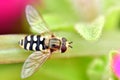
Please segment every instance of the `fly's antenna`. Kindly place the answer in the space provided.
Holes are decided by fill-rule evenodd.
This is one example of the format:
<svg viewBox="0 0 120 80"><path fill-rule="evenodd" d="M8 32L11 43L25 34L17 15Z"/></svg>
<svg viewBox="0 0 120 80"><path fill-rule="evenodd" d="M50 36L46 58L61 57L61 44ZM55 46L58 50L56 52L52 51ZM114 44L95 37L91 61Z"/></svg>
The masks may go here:
<svg viewBox="0 0 120 80"><path fill-rule="evenodd" d="M74 48L70 45L69 46L70 48Z"/></svg>
<svg viewBox="0 0 120 80"><path fill-rule="evenodd" d="M73 42L72 41L68 43L68 47L73 48L71 45Z"/></svg>
<svg viewBox="0 0 120 80"><path fill-rule="evenodd" d="M68 43L70 44L74 43L72 42L72 41Z"/></svg>

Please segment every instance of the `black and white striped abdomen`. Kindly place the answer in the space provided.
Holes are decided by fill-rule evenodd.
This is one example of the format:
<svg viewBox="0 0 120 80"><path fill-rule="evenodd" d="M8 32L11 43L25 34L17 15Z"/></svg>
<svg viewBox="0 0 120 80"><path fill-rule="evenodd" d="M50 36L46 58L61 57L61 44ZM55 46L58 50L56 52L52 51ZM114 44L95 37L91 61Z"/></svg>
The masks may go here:
<svg viewBox="0 0 120 80"><path fill-rule="evenodd" d="M25 36L25 38L21 39L19 43L21 47L27 50L36 51L40 51L45 49L45 45L44 41L45 43L45 38L40 36L41 35L27 35L29 36Z"/></svg>

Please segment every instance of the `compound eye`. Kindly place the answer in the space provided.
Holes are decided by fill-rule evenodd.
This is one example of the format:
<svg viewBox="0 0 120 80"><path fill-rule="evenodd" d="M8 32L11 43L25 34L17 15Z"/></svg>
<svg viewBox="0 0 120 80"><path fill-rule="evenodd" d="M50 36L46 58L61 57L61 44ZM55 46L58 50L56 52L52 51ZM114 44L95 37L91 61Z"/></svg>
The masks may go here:
<svg viewBox="0 0 120 80"><path fill-rule="evenodd" d="M67 49L66 45L62 44L61 51L61 53L64 53Z"/></svg>
<svg viewBox="0 0 120 80"><path fill-rule="evenodd" d="M64 42L68 41L67 40L67 39L63 37L62 40Z"/></svg>

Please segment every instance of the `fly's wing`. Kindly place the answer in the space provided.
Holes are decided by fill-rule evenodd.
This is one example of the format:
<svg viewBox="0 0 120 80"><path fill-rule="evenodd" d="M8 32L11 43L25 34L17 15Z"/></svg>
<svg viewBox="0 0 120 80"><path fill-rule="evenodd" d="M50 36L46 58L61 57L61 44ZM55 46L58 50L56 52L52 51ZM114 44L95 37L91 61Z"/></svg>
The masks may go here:
<svg viewBox="0 0 120 80"><path fill-rule="evenodd" d="M31 27L31 30L33 30L38 33L42 33L40 34L47 32L45 33L50 32L45 23L42 17L43 16L40 16L36 10L36 9L29 5L27 5L26 8L26 16L27 20Z"/></svg>
<svg viewBox="0 0 120 80"><path fill-rule="evenodd" d="M50 55L49 51L48 53L36 52L35 52L33 53L28 57L23 66L21 74L21 78L26 78L30 76L40 67L41 67L41 66L47 59Z"/></svg>

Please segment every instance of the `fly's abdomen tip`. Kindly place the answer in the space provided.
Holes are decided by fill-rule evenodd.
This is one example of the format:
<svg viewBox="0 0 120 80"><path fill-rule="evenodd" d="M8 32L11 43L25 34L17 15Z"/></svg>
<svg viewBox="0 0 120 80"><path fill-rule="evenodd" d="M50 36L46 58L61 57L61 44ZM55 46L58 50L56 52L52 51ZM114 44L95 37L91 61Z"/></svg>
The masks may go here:
<svg viewBox="0 0 120 80"><path fill-rule="evenodd" d="M23 39L22 39L17 43L21 46L23 45Z"/></svg>

